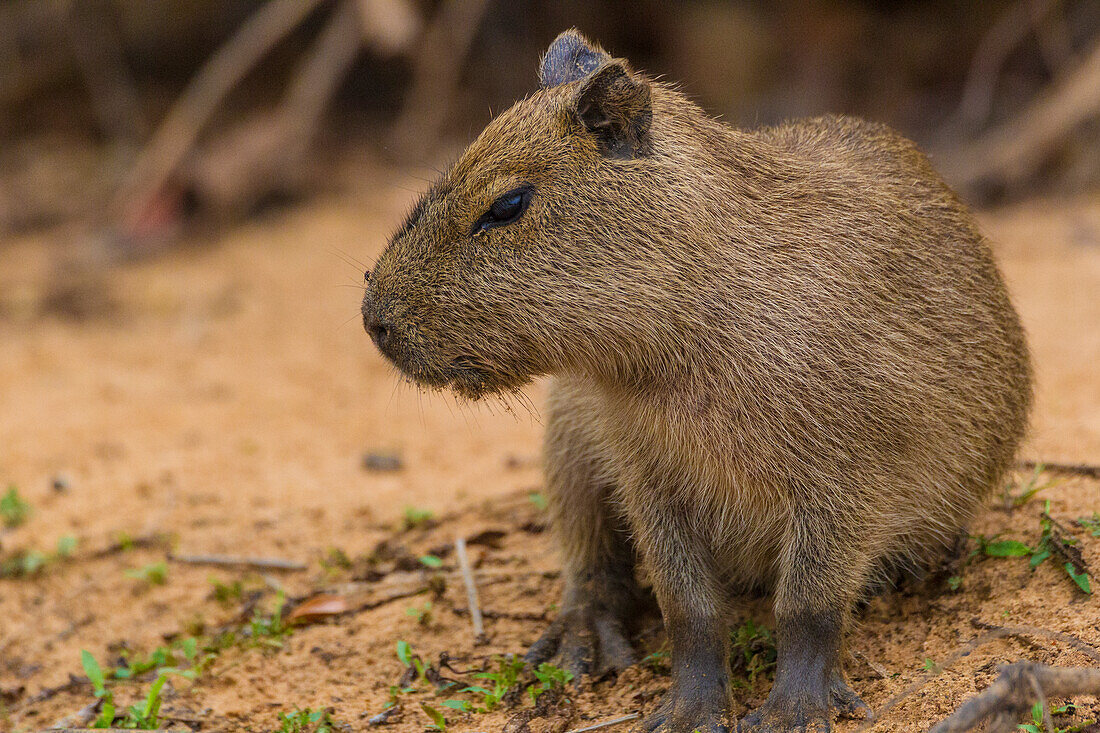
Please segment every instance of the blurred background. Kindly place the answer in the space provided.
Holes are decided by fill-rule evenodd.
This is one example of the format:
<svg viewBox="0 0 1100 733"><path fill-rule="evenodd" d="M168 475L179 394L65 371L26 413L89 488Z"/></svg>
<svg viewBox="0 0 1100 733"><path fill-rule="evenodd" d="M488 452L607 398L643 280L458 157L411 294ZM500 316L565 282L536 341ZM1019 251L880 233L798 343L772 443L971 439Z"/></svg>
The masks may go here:
<svg viewBox="0 0 1100 733"><path fill-rule="evenodd" d="M5 0L0 6L0 241L16 234L66 226L66 236L84 239L84 264L146 256L201 228L231 226L272 205L283 205L387 165L429 169L450 159L500 109L533 89L538 57L558 31L575 25L639 67L676 81L707 110L741 126L829 112L860 115L892 124L928 148L951 182L976 204L999 203L1037 194L1065 194L1094 188L1100 180L1100 6L1093 0L1000 0L977 3L944 0L727 2L410 0Z"/></svg>

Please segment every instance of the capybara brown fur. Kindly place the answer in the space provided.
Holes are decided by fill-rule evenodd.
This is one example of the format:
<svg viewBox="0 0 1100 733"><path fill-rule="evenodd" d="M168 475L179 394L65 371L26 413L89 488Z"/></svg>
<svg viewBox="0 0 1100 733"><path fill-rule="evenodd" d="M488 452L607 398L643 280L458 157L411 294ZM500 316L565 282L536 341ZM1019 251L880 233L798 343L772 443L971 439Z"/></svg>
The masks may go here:
<svg viewBox="0 0 1100 733"><path fill-rule="evenodd" d="M828 730L833 711L858 715L867 709L842 676L838 656L853 607L868 589L899 567L917 567L942 552L1002 479L1025 430L1033 383L1025 338L987 242L970 214L911 142L882 125L844 117L823 117L747 132L713 120L675 88L638 72L570 30L555 39L540 65L540 89L496 118L423 196L369 274L362 317L376 344L408 377L429 388L450 388L468 399L519 389L537 375L551 376L546 448L548 490L564 565L565 589L560 614L527 655L534 662L555 658L578 674L620 668L634 660L626 625L647 595L636 583L635 564L644 561L672 646L673 685L642 729L684 732L734 730L729 695L727 601L740 591L765 588L773 594L779 655L774 683L766 704L740 722L742 731Z"/></svg>

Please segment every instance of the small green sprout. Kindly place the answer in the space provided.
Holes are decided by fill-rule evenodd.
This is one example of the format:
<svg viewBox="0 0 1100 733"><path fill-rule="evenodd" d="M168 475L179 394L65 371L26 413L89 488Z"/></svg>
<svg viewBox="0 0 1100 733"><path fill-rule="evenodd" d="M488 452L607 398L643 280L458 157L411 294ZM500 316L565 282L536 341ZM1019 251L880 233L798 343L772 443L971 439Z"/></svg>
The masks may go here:
<svg viewBox="0 0 1100 733"><path fill-rule="evenodd" d="M998 535L987 537L983 535L978 535L974 538L978 541L978 553L990 557L1021 557L1033 554L1033 549L1024 543L1014 540L997 540Z"/></svg>
<svg viewBox="0 0 1100 733"><path fill-rule="evenodd" d="M414 618L419 626L430 626L432 619L432 615L433 605L431 601L427 601L420 607L411 607L406 609L406 614Z"/></svg>
<svg viewBox="0 0 1100 733"><path fill-rule="evenodd" d="M1090 579L1079 550L1074 547L1078 542L1077 538L1071 535L1060 526L1055 527L1056 523L1050 515L1050 503L1048 499L1040 517L1041 535L1039 543L1032 556L1030 563L1032 568L1036 567L1047 558L1057 554L1066 573L1081 591L1086 594L1092 594Z"/></svg>
<svg viewBox="0 0 1100 733"><path fill-rule="evenodd" d="M420 707L432 722L428 729L443 731L447 731L447 722L443 715L436 709L424 702L419 702Z"/></svg>
<svg viewBox="0 0 1100 733"><path fill-rule="evenodd" d="M1026 504L1038 493L1054 486L1057 482L1050 479L1042 483L1038 482L1046 467L1041 463L1036 465L1032 474L1025 481L1010 480L1005 484L1002 494L1002 501L1006 510L1012 510Z"/></svg>
<svg viewBox="0 0 1100 733"><path fill-rule="evenodd" d="M270 616L265 616L258 608L254 611L253 616L249 623L249 632L253 645L271 649L278 649L282 647L285 639L292 631L291 627L286 623L282 613L286 603L286 598L283 591L278 591Z"/></svg>
<svg viewBox="0 0 1100 733"><path fill-rule="evenodd" d="M147 730L154 730L160 727L158 714L162 703L161 693L170 676L175 675L183 676L189 679L194 679L195 675L194 671L182 671L170 668L165 668L160 670L144 699L128 708L126 718L120 727Z"/></svg>
<svg viewBox="0 0 1100 733"><path fill-rule="evenodd" d="M497 658L498 670L494 672L484 672L473 675L475 679L481 679L491 683L491 687L477 685L464 688L460 692L471 692L481 696L481 706L476 708L476 712L489 712L497 708L507 694L519 686L519 676L525 665L522 658L509 655Z"/></svg>
<svg viewBox="0 0 1100 733"><path fill-rule="evenodd" d="M746 676L751 684L759 674L770 675L776 666L777 652L773 631L749 619L731 633L731 649L730 656L732 672Z"/></svg>
<svg viewBox="0 0 1100 733"><path fill-rule="evenodd" d="M58 539L56 553L56 558L70 558L75 552L78 542L77 538L72 535L64 535Z"/></svg>
<svg viewBox="0 0 1100 733"><path fill-rule="evenodd" d="M212 577L209 580L213 588L213 598L223 606L227 606L239 601L243 596L243 583L238 579L225 583L216 578Z"/></svg>
<svg viewBox="0 0 1100 733"><path fill-rule="evenodd" d="M574 677L572 673L547 663L541 663L534 671L536 682L527 689L532 702L536 702L539 696L549 691L563 691L565 687Z"/></svg>
<svg viewBox="0 0 1100 733"><path fill-rule="evenodd" d="M427 668L420 656L413 653L411 646L407 641L399 640L396 645L396 651L398 659L407 668L413 668L416 672L416 679L419 681L427 682Z"/></svg>
<svg viewBox="0 0 1100 733"><path fill-rule="evenodd" d="M474 709L472 703L466 700L448 699L441 702L443 706L462 712L472 712Z"/></svg>
<svg viewBox="0 0 1100 733"><path fill-rule="evenodd" d="M81 657L82 666L93 687L94 695L102 700L99 714L91 724L92 728L108 728L113 724L115 716L115 707L112 693L106 688L106 677L100 665L93 655L86 650L81 650Z"/></svg>
<svg viewBox="0 0 1100 733"><path fill-rule="evenodd" d="M320 562L321 567L329 573L335 573L344 570L348 570L352 568L353 564L351 559L343 549L335 547L331 547L327 552Z"/></svg>
<svg viewBox="0 0 1100 733"><path fill-rule="evenodd" d="M419 562L427 568L436 569L441 568L444 564L442 559L432 554L427 554L419 557Z"/></svg>
<svg viewBox="0 0 1100 733"><path fill-rule="evenodd" d="M1094 512L1091 517L1082 517L1075 521L1081 527L1090 532L1092 537L1100 537L1100 512Z"/></svg>
<svg viewBox="0 0 1100 733"><path fill-rule="evenodd" d="M157 675L143 699L128 707L121 721L116 723L116 708L112 693L107 686L107 674L89 651L81 650L82 666L92 685L95 696L102 700L99 714L92 724L92 728L109 728L114 727L145 730L153 730L160 727L159 711L162 703L162 692L169 678L174 675L192 679L198 675L195 670L181 670L173 667L161 666L156 669ZM170 658L170 653L161 648L151 656L159 661L164 661ZM112 675L117 678L128 678L132 676L133 668L127 666L125 674L116 669Z"/></svg>
<svg viewBox="0 0 1100 733"><path fill-rule="evenodd" d="M417 528L423 527L431 522L435 516L431 510L418 508L411 506L407 506L404 510L402 527L405 531Z"/></svg>
<svg viewBox="0 0 1100 733"><path fill-rule="evenodd" d="M979 554L991 557L1029 557L1029 565L1033 570L1050 558L1056 556L1065 572L1082 593L1092 594L1091 580L1077 547L1078 540L1070 534L1049 515L1050 503L1048 499L1040 516L1041 535L1038 544L1034 547L1015 540L997 540L998 535L987 537L980 535L973 537L978 543L978 548L972 552L969 559Z"/></svg>
<svg viewBox="0 0 1100 733"><path fill-rule="evenodd" d="M16 485L10 485L5 493L0 499L0 519L5 527L13 528L23 524L31 514L31 507L20 495Z"/></svg>
<svg viewBox="0 0 1100 733"><path fill-rule="evenodd" d="M167 563L163 561L148 564L140 568L124 570L124 574L128 577L140 581L148 585L163 585L167 583L168 569Z"/></svg>
<svg viewBox="0 0 1100 733"><path fill-rule="evenodd" d="M304 709L296 709L289 713L278 713L280 725L277 733L333 733L336 724L328 710L314 710L308 707Z"/></svg>
<svg viewBox="0 0 1100 733"><path fill-rule="evenodd" d="M17 552L0 562L0 578L9 578L28 577L36 575L51 565L70 559L75 549L78 540L72 535L65 535L58 540L56 551L48 554L34 549L28 549Z"/></svg>
<svg viewBox="0 0 1100 733"><path fill-rule="evenodd" d="M670 674L669 660L670 656L669 652L664 650L660 650L650 653L641 660L641 664L647 667L656 674L665 675Z"/></svg>
<svg viewBox="0 0 1100 733"><path fill-rule="evenodd" d="M1032 722L1027 724L1019 724L1017 729L1031 733L1076 733L1090 729L1097 722L1093 719L1089 719L1065 728L1055 726L1052 730L1048 730L1045 725L1044 707L1042 702L1038 702L1033 705L1031 712ZM1063 705L1052 707L1049 712L1051 716L1070 715L1076 713L1076 707L1070 703Z"/></svg>

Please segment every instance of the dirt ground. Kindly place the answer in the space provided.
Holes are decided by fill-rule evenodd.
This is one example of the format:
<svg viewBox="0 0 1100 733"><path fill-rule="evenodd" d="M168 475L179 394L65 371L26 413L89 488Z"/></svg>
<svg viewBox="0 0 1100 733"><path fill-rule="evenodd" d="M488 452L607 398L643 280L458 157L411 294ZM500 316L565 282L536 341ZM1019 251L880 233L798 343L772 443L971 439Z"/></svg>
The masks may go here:
<svg viewBox="0 0 1100 733"><path fill-rule="evenodd" d="M78 319L38 313L50 289L69 276L48 266L64 235L53 233L0 244L0 487L15 486L33 510L24 524L3 531L0 561L31 549L49 553L65 535L78 538L72 557L51 560L31 576L0 579L0 730L37 731L75 714L95 699L81 667L81 650L89 650L105 667L193 635L205 646L220 631L249 629L253 614L270 614L279 587L293 605L322 590L337 594L350 610L266 640L238 632L194 681L171 677L160 716L172 729L277 731L281 711L330 708L337 729L362 730L383 710L406 668L394 651L401 639L443 676L474 684L471 670L497 666L491 655L521 652L553 616L560 585L538 502L541 385L529 388L535 413L494 404L471 406L402 386L363 334L358 314L360 276L423 183L410 173L390 171L164 256L116 270L90 287L102 295L101 311ZM929 677L927 684L881 715L874 731L924 731L993 679L996 664L1022 659L1067 665L1096 665L1070 644L1024 635L1002 637L939 669L965 643L991 626L1032 626L1063 632L1100 648L1100 606L1051 561L1031 572L1026 557L977 558L959 572L958 590L889 593L872 601L852 635L846 669L854 687L876 711L912 683ZM1038 369L1038 403L1024 459L1100 464L1100 197L1037 202L982 214L1030 335ZM549 692L528 729L561 731L652 708L669 681L657 662L568 692L568 703ZM1013 512L990 507L971 531L1037 544L1043 503L1080 538L1084 559L1100 574L1100 539L1071 523L1100 509L1100 479L1048 476L1056 482ZM433 692L433 683L413 680L380 730L421 731L432 723L421 702L441 711L454 731L522 730L530 698L511 699L486 715L444 707L444 699L477 699L476 693ZM260 571L168 561L163 585L125 574L165 559L168 553L281 558L305 564L305 571ZM485 618L486 643L475 640L452 546L455 536L470 538ZM770 683L766 672L734 688L737 714L761 703ZM120 709L149 690L149 674L112 686ZM1086 696L1059 726L1100 717L1100 703ZM770 624L766 602L744 601L736 617ZM364 453L400 457L399 470L365 470ZM645 653L661 650L662 638L651 620L638 640ZM439 556L441 568L425 567L417 558ZM408 515L407 508L431 510L433 519Z"/></svg>

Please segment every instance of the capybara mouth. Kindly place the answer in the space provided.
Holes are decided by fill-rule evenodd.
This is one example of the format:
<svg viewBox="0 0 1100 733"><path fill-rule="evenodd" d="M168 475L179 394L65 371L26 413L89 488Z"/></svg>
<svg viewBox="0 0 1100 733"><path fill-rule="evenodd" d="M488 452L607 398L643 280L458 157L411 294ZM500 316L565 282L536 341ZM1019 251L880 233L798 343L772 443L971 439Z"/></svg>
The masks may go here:
<svg viewBox="0 0 1100 733"><path fill-rule="evenodd" d="M446 367L440 368L414 361L410 363L394 360L399 369L410 379L422 387L438 390L449 389L461 397L471 400L476 400L489 394L504 391L509 388L510 381L492 369L470 357L461 356L452 359Z"/></svg>
<svg viewBox="0 0 1100 733"><path fill-rule="evenodd" d="M504 380L494 371L470 357L461 356L452 359L447 374L447 386L457 394L468 399L475 400L487 394L502 391L505 387Z"/></svg>

